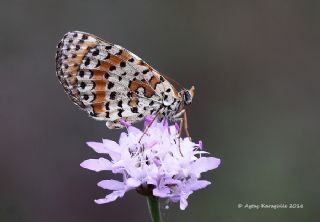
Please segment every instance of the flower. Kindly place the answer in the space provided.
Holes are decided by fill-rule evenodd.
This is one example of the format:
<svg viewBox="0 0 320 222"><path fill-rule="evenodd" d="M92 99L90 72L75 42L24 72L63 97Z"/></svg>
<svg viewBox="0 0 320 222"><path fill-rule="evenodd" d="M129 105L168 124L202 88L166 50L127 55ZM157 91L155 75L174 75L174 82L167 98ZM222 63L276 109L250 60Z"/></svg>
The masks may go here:
<svg viewBox="0 0 320 222"><path fill-rule="evenodd" d="M94 200L98 204L102 204L114 201L118 198L123 197L126 192L130 190L135 190L144 195L152 195L156 197L168 199L173 202L180 202L180 209L183 210L188 206L187 198L195 191L204 188L211 183L205 180L200 180L201 173L217 168L220 163L220 159L204 156L209 153L204 151L202 141L195 143L191 141L191 138L179 138L179 125L173 125L169 126L166 120L159 122L155 121L152 123L152 118L148 117L145 120L145 126L147 129L145 133L137 128L125 123L122 124L127 127L127 133L122 132L118 143L111 140L104 139L102 143L92 142L87 143L94 151L100 154L107 154L107 158L91 159L83 161L80 165L84 168L98 172L106 170L112 171L115 174L122 174L122 181L112 180L112 179L100 181L97 185L112 192L102 199ZM148 124L151 127L147 128Z"/></svg>

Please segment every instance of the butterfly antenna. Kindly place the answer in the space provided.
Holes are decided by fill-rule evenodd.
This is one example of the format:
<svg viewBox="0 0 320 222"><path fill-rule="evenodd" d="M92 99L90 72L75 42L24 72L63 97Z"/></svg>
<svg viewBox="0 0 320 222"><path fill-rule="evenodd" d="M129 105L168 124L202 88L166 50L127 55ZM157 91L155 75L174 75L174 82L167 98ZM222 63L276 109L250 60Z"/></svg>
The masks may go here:
<svg viewBox="0 0 320 222"><path fill-rule="evenodd" d="M166 75L161 73L161 75L165 77L169 82L174 84L174 85L178 86L183 89L185 90L185 87L184 87L178 82L170 77Z"/></svg>

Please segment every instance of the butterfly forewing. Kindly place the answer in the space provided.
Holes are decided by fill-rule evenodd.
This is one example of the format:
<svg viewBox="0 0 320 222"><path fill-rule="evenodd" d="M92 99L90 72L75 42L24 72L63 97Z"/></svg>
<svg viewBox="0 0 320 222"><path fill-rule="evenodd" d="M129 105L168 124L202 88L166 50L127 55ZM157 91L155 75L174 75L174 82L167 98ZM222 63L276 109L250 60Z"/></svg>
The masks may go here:
<svg viewBox="0 0 320 222"><path fill-rule="evenodd" d="M75 104L89 113L93 118L106 121L108 128L121 127L120 120L122 119L130 123L141 120L144 116L155 113L161 110L166 103L171 103L180 99L179 95L169 82L155 70L137 56L120 46L109 43L93 35L87 33L75 31L67 33L63 38L57 47L56 60L57 75L66 92Z"/></svg>

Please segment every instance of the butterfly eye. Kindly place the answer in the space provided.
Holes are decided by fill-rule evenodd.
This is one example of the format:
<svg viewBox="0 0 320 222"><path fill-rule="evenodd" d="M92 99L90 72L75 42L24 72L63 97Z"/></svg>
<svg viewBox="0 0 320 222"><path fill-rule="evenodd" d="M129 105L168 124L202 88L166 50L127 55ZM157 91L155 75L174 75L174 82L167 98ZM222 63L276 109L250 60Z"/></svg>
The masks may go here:
<svg viewBox="0 0 320 222"><path fill-rule="evenodd" d="M191 104L192 100L192 97L189 91L190 90L186 90L184 94L184 103L187 105Z"/></svg>

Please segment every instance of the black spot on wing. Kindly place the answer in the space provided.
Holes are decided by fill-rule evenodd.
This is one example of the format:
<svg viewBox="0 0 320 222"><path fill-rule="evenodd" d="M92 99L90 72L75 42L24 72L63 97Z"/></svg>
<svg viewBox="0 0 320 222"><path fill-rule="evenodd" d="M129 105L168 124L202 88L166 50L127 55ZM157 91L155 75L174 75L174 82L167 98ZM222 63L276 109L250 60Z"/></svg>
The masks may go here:
<svg viewBox="0 0 320 222"><path fill-rule="evenodd" d="M127 94L127 97L130 97L128 98L132 97L133 94L130 90Z"/></svg>
<svg viewBox="0 0 320 222"><path fill-rule="evenodd" d="M83 34L82 39L84 40L88 39L88 35L87 34Z"/></svg>
<svg viewBox="0 0 320 222"><path fill-rule="evenodd" d="M114 87L114 83L113 82L109 82L108 85L108 89L110 89Z"/></svg>
<svg viewBox="0 0 320 222"><path fill-rule="evenodd" d="M132 107L131 110L132 113L138 113L138 108L136 107Z"/></svg>
<svg viewBox="0 0 320 222"><path fill-rule="evenodd" d="M85 82L82 82L81 81L80 86L83 90L86 86L86 83Z"/></svg>
<svg viewBox="0 0 320 222"><path fill-rule="evenodd" d="M123 52L122 48L121 50L120 48L119 51L115 54L117 55L121 55Z"/></svg>
<svg viewBox="0 0 320 222"><path fill-rule="evenodd" d="M110 98L111 100L115 100L116 96L116 92L114 91L110 93Z"/></svg>
<svg viewBox="0 0 320 222"><path fill-rule="evenodd" d="M105 60L109 59L110 58L110 54L108 53L104 59Z"/></svg>
<svg viewBox="0 0 320 222"><path fill-rule="evenodd" d="M79 75L82 79L84 77L84 73L85 74L83 70L79 71Z"/></svg>
<svg viewBox="0 0 320 222"><path fill-rule="evenodd" d="M90 112L89 115L95 117L97 116L97 114L93 112Z"/></svg>
<svg viewBox="0 0 320 222"><path fill-rule="evenodd" d="M86 94L84 94L83 97L84 100L88 100L89 98L90 97Z"/></svg>
<svg viewBox="0 0 320 222"><path fill-rule="evenodd" d="M118 116L121 117L122 117L122 112L125 110L121 109L118 109Z"/></svg>
<svg viewBox="0 0 320 222"><path fill-rule="evenodd" d="M101 64L100 60L99 59L95 67L95 68L99 67Z"/></svg>
<svg viewBox="0 0 320 222"><path fill-rule="evenodd" d="M91 53L93 54L91 55L95 56L99 55L99 49L97 49Z"/></svg>
<svg viewBox="0 0 320 222"><path fill-rule="evenodd" d="M87 58L84 64L86 66L88 66L90 64L90 60L91 59Z"/></svg>
<svg viewBox="0 0 320 222"><path fill-rule="evenodd" d="M110 102L107 102L105 105L105 109L108 110L110 110L110 106L109 108Z"/></svg>

